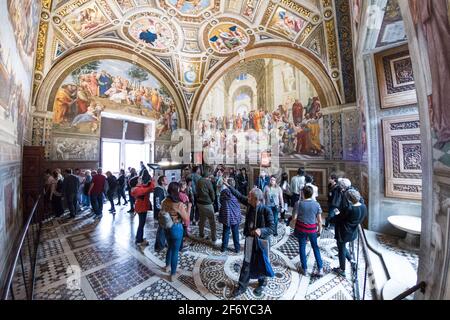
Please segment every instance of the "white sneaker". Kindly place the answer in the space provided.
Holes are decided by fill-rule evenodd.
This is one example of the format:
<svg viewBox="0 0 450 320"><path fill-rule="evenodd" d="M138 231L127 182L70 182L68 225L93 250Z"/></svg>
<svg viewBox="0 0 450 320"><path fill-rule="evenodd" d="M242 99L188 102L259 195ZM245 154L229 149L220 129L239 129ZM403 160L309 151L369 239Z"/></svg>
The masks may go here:
<svg viewBox="0 0 450 320"><path fill-rule="evenodd" d="M216 239L218 240L214 241L211 241L212 245L214 246L218 246L222 243L221 240Z"/></svg>

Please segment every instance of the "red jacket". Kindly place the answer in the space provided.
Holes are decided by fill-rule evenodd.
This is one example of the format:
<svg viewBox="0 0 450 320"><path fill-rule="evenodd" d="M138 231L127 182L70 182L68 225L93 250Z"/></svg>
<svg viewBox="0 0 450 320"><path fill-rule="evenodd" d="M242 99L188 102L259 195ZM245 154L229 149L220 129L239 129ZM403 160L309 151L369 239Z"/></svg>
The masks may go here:
<svg viewBox="0 0 450 320"><path fill-rule="evenodd" d="M135 199L136 197L135 207L135 211L138 213L145 213L150 210L150 202L149 195L154 191L155 187L155 182L156 181L152 180L149 185L139 185L131 190L131 194Z"/></svg>

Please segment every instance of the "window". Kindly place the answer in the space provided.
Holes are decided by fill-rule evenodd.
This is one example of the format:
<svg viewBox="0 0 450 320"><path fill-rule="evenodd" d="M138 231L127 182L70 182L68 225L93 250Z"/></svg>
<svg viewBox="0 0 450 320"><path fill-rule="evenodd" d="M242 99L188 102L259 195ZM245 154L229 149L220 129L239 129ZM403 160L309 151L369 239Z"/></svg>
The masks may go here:
<svg viewBox="0 0 450 320"><path fill-rule="evenodd" d="M121 144L118 142L107 142L103 141L102 146L102 167L104 172L110 171L114 173L118 172L120 170L121 166L120 167Z"/></svg>
<svg viewBox="0 0 450 320"><path fill-rule="evenodd" d="M140 166L140 161L142 161L146 164L150 162L150 149L148 144L126 143L125 146L125 168L131 167L139 170Z"/></svg>

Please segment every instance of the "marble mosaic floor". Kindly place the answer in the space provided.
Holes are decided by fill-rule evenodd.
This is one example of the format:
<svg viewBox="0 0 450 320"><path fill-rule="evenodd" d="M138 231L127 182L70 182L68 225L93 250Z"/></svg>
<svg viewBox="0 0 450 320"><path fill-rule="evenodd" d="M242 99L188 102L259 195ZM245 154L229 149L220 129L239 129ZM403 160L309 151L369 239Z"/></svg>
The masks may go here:
<svg viewBox="0 0 450 320"><path fill-rule="evenodd" d="M126 207L121 207L115 216L108 213L108 204L105 208L104 218L99 222L89 217L90 212L85 212L74 220L56 219L47 222L43 228L37 262L35 292L34 298L38 300L56 299L73 300L111 300L202 300L233 299L230 295L238 279L243 256L233 253L223 254L218 248L197 239L198 227L192 226L193 237L184 242L188 249L180 255L178 275L174 282L169 282L169 278L162 268L165 264L165 250L157 254L153 249L156 228L153 219L149 214L144 236L150 241L150 246L143 251L134 245L134 238L139 218L128 215ZM289 227L279 224L278 236L274 238L270 256L276 277L270 279L262 296L256 297L253 292L257 282L251 282L248 291L238 298L245 300L297 299L304 300L353 300L352 277L349 270L345 278L335 274L330 270L338 265L337 252L333 233L325 230L319 241L326 274L318 279L309 274L302 276L296 271L299 264L298 243L292 235ZM315 261L311 248L308 243L308 272L315 271ZM363 282L364 262L361 254L360 259L360 288ZM371 298L370 291L366 290L366 300ZM218 223L218 234L221 235L222 227Z"/></svg>

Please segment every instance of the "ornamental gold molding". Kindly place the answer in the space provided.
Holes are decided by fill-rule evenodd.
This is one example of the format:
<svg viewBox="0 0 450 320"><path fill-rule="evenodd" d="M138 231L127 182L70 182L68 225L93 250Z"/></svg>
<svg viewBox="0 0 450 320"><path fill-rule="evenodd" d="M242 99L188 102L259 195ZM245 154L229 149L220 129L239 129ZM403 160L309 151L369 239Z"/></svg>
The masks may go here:
<svg viewBox="0 0 450 320"><path fill-rule="evenodd" d="M338 68L339 66L338 50L337 41L337 36L335 28L335 21L333 17L332 19L325 21L325 26L327 42L329 59L329 64L330 68Z"/></svg>

